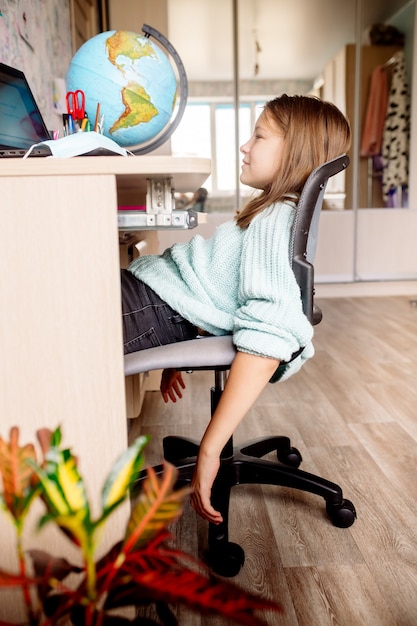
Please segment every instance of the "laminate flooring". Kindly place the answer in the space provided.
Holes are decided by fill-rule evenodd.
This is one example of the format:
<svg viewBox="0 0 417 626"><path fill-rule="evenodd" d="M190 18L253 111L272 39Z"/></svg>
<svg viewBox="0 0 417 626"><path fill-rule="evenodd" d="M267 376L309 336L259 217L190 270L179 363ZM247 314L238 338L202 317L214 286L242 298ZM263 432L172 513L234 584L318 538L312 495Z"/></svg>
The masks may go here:
<svg viewBox="0 0 417 626"><path fill-rule="evenodd" d="M335 528L327 518L323 499L311 494L274 486L240 486L233 489L230 514L230 539L242 545L246 554L245 566L233 580L237 585L281 602L283 614L265 613L262 618L272 626L417 626L417 309L407 297L329 298L317 302L323 311L323 321L315 330L316 355L300 372L284 383L268 385L235 434L235 443L272 434L286 434L303 455L302 469L323 476L341 485L345 497L353 501L359 517L349 529ZM153 436L145 454L147 465L160 462L162 437L171 433L200 439L209 418L209 389L213 380L210 372L185 373L187 387L182 401L165 406L158 392L147 392L141 417L132 422L131 438L143 433ZM202 559L206 543L206 525L187 505L183 516L172 529L177 546ZM217 617L199 615L177 606L180 626L222 626L229 623Z"/></svg>

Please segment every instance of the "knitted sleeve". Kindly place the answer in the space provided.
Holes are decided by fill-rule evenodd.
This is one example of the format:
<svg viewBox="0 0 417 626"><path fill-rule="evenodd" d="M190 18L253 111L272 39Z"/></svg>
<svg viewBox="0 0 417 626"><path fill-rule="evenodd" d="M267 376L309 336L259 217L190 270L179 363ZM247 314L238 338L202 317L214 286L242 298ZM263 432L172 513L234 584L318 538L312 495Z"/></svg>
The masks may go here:
<svg viewBox="0 0 417 626"><path fill-rule="evenodd" d="M313 329L303 312L300 291L289 262L289 246L291 230L295 213L294 205L287 203L277 203L254 219L246 231L242 252L240 272L239 304L234 321L234 342L239 351L288 361L300 347L306 347L302 359L295 361L292 369L299 369L300 362L314 353L311 344Z"/></svg>

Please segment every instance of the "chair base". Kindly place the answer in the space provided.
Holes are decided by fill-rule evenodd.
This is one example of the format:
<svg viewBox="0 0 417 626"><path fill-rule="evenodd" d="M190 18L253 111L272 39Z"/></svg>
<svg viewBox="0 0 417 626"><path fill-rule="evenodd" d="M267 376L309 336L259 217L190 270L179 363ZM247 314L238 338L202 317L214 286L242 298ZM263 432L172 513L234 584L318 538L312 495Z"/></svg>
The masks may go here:
<svg viewBox="0 0 417 626"><path fill-rule="evenodd" d="M223 521L220 525L209 524L207 562L217 574L224 576L235 576L243 565L245 556L242 547L229 541L228 518L231 487L241 484L265 484L289 487L319 495L325 500L327 514L334 525L341 528L346 528L352 525L356 518L355 506L348 500L344 499L341 487L325 479L298 469L303 458L297 449L292 447L288 437L275 436L253 440L238 447L233 445L232 439L223 452L219 471L212 490L212 505L222 513ZM192 479L199 449L199 445L195 440L174 436L164 438L164 458L176 466L179 472L178 485L189 484ZM277 462L260 458L274 451L277 456ZM162 471L162 466L157 466L156 471Z"/></svg>

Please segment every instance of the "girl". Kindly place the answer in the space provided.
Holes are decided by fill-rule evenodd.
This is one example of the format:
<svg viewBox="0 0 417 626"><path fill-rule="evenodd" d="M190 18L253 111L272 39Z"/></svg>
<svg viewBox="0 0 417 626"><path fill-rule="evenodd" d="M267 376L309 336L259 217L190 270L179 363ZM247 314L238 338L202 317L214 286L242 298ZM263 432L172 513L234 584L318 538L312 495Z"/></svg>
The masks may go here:
<svg viewBox="0 0 417 626"><path fill-rule="evenodd" d="M192 486L191 506L204 518L213 523L220 523L223 519L210 503L211 488L219 468L221 451L233 432L269 381L278 371L281 378L289 378L314 352L312 344L313 329L303 313L300 292L289 263L289 241L298 197L310 173L321 164L346 152L350 145L350 129L346 117L332 104L313 97L283 95L267 103L256 124L252 137L241 148L243 159L240 181L260 191L234 219L221 225L211 239L205 240L197 234L189 243L174 245L160 256L149 255L135 260L122 275L123 320L125 353L167 343L193 338L202 332L214 335L231 334L237 350L222 397L202 439ZM181 397L182 377L168 371L162 378L161 389L165 400ZM300 347L305 348L299 357L285 365Z"/></svg>

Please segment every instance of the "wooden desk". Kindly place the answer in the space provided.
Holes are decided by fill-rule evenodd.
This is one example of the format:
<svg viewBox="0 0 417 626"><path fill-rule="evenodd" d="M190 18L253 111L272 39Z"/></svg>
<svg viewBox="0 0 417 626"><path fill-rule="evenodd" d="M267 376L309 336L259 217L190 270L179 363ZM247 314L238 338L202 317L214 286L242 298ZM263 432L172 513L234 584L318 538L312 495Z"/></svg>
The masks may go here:
<svg viewBox="0 0 417 626"><path fill-rule="evenodd" d="M126 446L127 436L122 345L118 235L116 210L118 203L142 202L147 178L152 175L173 176L173 184L178 191L195 191L211 173L208 159L180 159L164 156L142 156L138 157L90 157L65 160L49 159L2 159L0 166L0 355L0 435L7 439L11 425L20 426L21 444L34 441L37 427L62 425L64 443L77 454L81 471L85 478L94 510L98 512L100 488L115 459ZM25 535L25 547L42 546L49 551L73 557L66 540L47 526L40 536ZM0 550L2 567L15 569L14 534L10 524L2 514L0 518ZM103 553L121 535L127 513L127 508L108 524L99 554ZM8 603L3 591L0 600L0 619L15 617L6 611Z"/></svg>
<svg viewBox="0 0 417 626"><path fill-rule="evenodd" d="M30 176L50 177L54 176L110 176L115 180L119 204L127 204L137 202L137 198L144 197L146 193L146 180L152 176L165 177L172 177L174 189L179 192L189 192L198 189L210 174L211 163L209 159L143 155L135 157L79 157L71 159L30 158L26 159L0 159L0 176L16 176L21 179Z"/></svg>

